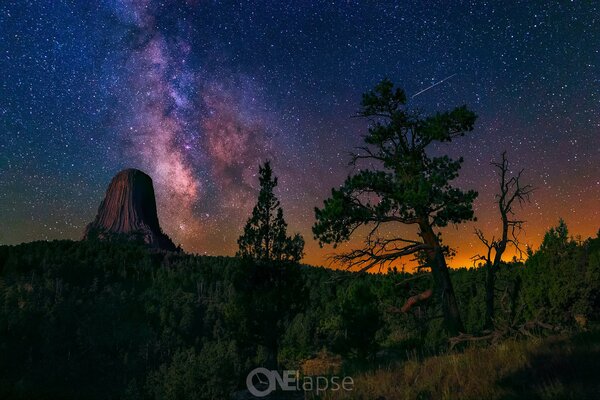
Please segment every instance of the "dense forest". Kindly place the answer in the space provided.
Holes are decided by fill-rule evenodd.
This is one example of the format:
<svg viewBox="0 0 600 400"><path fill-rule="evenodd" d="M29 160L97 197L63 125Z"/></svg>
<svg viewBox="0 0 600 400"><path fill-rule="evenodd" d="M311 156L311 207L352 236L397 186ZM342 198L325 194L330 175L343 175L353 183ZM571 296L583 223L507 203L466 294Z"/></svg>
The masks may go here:
<svg viewBox="0 0 600 400"><path fill-rule="evenodd" d="M182 253L154 251L130 241L56 241L0 246L0 399L88 398L93 399L205 399L226 398L243 387L247 372L259 365L275 368L302 369L306 360L322 357L338 358L347 372L404 362L409 354L425 356L463 349L473 345L483 346L499 340L585 330L598 319L600 310L600 236L585 240L573 239L563 221L547 232L540 248L530 253L525 262L502 263L497 272L495 314L496 330L491 333L485 326L485 267L450 270L465 330L460 337L450 337L442 327L441 306L437 296L416 305L406 313L398 312L407 299L431 286L431 273L404 273L391 268L386 274L356 273L302 265L292 261L254 261L248 258L195 256Z"/></svg>

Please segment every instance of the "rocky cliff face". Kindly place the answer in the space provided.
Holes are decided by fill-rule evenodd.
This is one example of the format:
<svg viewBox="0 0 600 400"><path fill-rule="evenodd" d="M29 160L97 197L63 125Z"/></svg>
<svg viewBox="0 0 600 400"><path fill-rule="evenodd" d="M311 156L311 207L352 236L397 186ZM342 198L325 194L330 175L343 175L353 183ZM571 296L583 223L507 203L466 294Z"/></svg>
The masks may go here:
<svg viewBox="0 0 600 400"><path fill-rule="evenodd" d="M101 203L95 220L87 226L84 235L85 240L93 237L101 239L108 239L116 237L123 237L142 240L151 247L167 250L175 250L176 246L167 235L163 233L160 227L157 214L155 195L152 180L148 175L138 169L127 169L118 173L112 180L106 192L105 198Z"/></svg>

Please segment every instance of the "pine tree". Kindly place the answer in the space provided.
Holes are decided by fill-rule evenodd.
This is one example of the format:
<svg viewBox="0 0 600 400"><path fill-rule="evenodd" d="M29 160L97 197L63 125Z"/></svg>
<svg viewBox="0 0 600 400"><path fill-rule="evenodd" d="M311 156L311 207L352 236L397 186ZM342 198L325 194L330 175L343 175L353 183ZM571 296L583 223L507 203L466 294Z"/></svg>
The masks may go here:
<svg viewBox="0 0 600 400"><path fill-rule="evenodd" d="M320 244L338 244L349 240L361 226L370 225L363 247L336 256L335 260L350 267L358 267L363 271L378 267L395 265L401 257L422 254L432 272L437 295L440 300L447 329L452 334L458 334L463 328L445 257L447 250L442 243L439 228L474 219L472 204L478 194L473 190L464 191L450 184L458 176L463 159L454 160L447 156L433 156L439 143L447 143L473 130L476 115L464 106L456 108L452 111L425 116L404 107L407 101L405 92L386 79L364 95L358 115L372 121L362 147L352 157L351 163L357 167L357 172L347 178L340 188L332 190L331 197L325 200L322 208L317 208L313 233ZM419 234L415 237L386 234L384 227L399 224L414 226Z"/></svg>
<svg viewBox="0 0 600 400"><path fill-rule="evenodd" d="M273 176L273 172L268 160L259 169L260 190L257 203L253 209L252 214L244 228L244 232L238 239L239 249L236 256L251 258L258 260L294 261L298 261L303 257L304 241L301 235L296 234L292 237L287 237L287 224L284 219L283 212L279 201L274 194L274 189L277 185L277 177Z"/></svg>

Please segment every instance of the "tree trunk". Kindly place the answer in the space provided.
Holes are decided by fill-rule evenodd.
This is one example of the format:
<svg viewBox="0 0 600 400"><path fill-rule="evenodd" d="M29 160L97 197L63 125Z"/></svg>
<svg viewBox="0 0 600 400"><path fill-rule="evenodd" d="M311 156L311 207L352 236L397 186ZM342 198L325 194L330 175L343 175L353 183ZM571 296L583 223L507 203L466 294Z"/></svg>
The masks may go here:
<svg viewBox="0 0 600 400"><path fill-rule="evenodd" d="M457 335L464 330L460 314L445 258L443 251L437 236L428 222L420 223L420 234L424 242L432 248L426 251L428 261L431 267L434 280L434 292L438 295L441 302L445 326L449 335Z"/></svg>
<svg viewBox="0 0 600 400"><path fill-rule="evenodd" d="M487 262L486 265L485 288L485 299L486 309L484 323L484 329L493 329L494 325L494 312L495 276L495 266L491 263Z"/></svg>
<svg viewBox="0 0 600 400"><path fill-rule="evenodd" d="M503 253L505 252L508 240L508 218L506 213L501 207L501 213L503 224L503 233L502 238L495 249L495 254L493 262L488 259L486 271L486 280L485 284L486 296L486 306L485 323L484 328L489 329L494 329L495 307L495 276L496 272L500 267Z"/></svg>

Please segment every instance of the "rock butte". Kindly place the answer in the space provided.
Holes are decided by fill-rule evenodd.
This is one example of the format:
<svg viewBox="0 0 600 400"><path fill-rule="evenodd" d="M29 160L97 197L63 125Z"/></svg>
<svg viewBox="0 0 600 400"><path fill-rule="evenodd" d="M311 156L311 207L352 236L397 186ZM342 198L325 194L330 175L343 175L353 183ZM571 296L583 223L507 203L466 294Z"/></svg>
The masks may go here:
<svg viewBox="0 0 600 400"><path fill-rule="evenodd" d="M84 240L94 237L105 239L119 235L133 239L138 238L143 240L149 247L174 251L176 247L170 238L162 232L157 214L155 195L151 177L142 171L135 169L125 169L114 176L108 187L104 200L100 204L96 218L85 228Z"/></svg>

